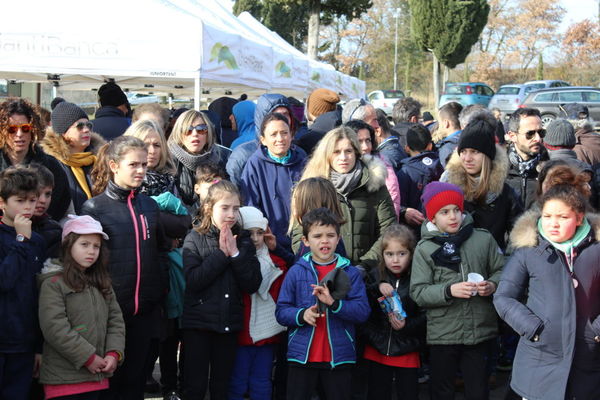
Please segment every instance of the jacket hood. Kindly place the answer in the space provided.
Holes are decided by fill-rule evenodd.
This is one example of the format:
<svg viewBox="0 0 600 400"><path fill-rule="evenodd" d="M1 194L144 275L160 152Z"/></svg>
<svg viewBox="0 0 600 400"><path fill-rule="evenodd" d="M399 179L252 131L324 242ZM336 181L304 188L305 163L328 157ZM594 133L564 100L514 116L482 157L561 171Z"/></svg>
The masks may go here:
<svg viewBox="0 0 600 400"><path fill-rule="evenodd" d="M361 180L361 186L366 183L367 191L372 193L375 192L385 185L387 176L387 169L385 163L380 159L371 155L363 155L361 159L365 167L363 170L363 174Z"/></svg>
<svg viewBox="0 0 600 400"><path fill-rule="evenodd" d="M400 162L402 166L407 165L416 164L420 166L422 165L428 167L433 166L439 159L438 154L433 151L426 151L417 155L403 159ZM424 163L422 159L429 158L431 161L431 163Z"/></svg>
<svg viewBox="0 0 600 400"><path fill-rule="evenodd" d="M286 107L292 117L292 114L289 102L286 97L280 94L264 94L258 98L256 108L254 114L255 135L258 139L260 132L259 131L263 121L266 115L271 112L278 107Z"/></svg>
<svg viewBox="0 0 600 400"><path fill-rule="evenodd" d="M504 184L508 174L509 165L507 153L502 147L496 144L496 154L495 158L492 162L492 169L490 177L490 186L489 184L488 192L499 194L502 192ZM464 193L465 200L470 201L474 201L474 193L466 191L467 183L467 173L461 163L459 154L454 150L446 165L446 176L447 182L452 183L460 187Z"/></svg>
<svg viewBox="0 0 600 400"><path fill-rule="evenodd" d="M211 102L209 106L208 105L208 110L215 113L219 116L222 129L223 128L230 129L232 128L231 123L229 117L232 113L232 109L238 102L236 99L228 97L220 97Z"/></svg>
<svg viewBox="0 0 600 400"><path fill-rule="evenodd" d="M69 158L70 154L69 146L62 136L49 129L41 143L42 149L48 154L59 160L65 160ZM98 134L91 131L91 138L90 145L84 150L96 154L102 145L103 145L107 142Z"/></svg>
<svg viewBox="0 0 600 400"><path fill-rule="evenodd" d="M541 211L537 209L535 210L530 210L522 214L517 220L510 234L510 247L515 248L536 247L539 243L538 221L541 216ZM588 221L591 227L592 232L596 241L600 241L600 214L588 213L584 216Z"/></svg>
<svg viewBox="0 0 600 400"><path fill-rule="evenodd" d="M290 158L287 163L283 164L286 166L292 166L303 162L307 157L305 151L301 148L292 143L290 147L291 154ZM270 157L268 155L267 151L267 147L263 145L260 145L259 149L259 158L266 162L277 164L277 162Z"/></svg>
<svg viewBox="0 0 600 400"><path fill-rule="evenodd" d="M256 105L251 101L246 100L238 103L233 107L232 112L235 118L238 133L238 137L247 134L251 134L250 138L254 138L255 132L256 134L254 123L254 116L256 108Z"/></svg>
<svg viewBox="0 0 600 400"><path fill-rule="evenodd" d="M38 283L42 283L46 279L54 276L63 272L63 264L57 259L51 259L49 258L44 262L43 267L38 276Z"/></svg>
<svg viewBox="0 0 600 400"><path fill-rule="evenodd" d="M421 240L427 239L431 239L434 237L438 237L446 235L439 231L436 225L430 221L426 219L421 226ZM468 213L464 213L462 222L460 228L461 230L466 226L474 223L472 216Z"/></svg>
<svg viewBox="0 0 600 400"><path fill-rule="evenodd" d="M308 131L323 134L323 135L342 124L341 113L338 109L325 113L316 118L312 125L311 124Z"/></svg>

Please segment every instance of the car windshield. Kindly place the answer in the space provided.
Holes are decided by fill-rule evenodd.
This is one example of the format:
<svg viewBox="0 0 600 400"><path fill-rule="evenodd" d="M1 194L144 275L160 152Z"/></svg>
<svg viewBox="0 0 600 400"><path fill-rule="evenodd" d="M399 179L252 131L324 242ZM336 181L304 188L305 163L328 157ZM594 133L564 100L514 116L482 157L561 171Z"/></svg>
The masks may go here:
<svg viewBox="0 0 600 400"><path fill-rule="evenodd" d="M501 95L518 95L519 93L520 88L518 87L501 87L496 94Z"/></svg>
<svg viewBox="0 0 600 400"><path fill-rule="evenodd" d="M400 90L384 90L386 91L383 91L385 99L394 98L402 98L404 97L404 93Z"/></svg>
<svg viewBox="0 0 600 400"><path fill-rule="evenodd" d="M545 88L545 84L543 83L537 83L533 84L529 84L532 86L537 89L540 89Z"/></svg>
<svg viewBox="0 0 600 400"><path fill-rule="evenodd" d="M465 86L457 85L449 85L446 90L446 94L463 94L466 92L466 88Z"/></svg>

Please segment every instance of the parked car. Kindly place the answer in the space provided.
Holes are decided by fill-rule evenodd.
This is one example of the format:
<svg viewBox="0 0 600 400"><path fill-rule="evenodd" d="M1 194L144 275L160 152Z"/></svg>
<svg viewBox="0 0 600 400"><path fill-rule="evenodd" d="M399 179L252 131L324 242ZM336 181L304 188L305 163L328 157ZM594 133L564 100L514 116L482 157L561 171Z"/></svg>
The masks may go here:
<svg viewBox="0 0 600 400"><path fill-rule="evenodd" d="M152 94L138 93L129 92L126 94L130 104L133 105L153 103L160 103L160 100L158 96Z"/></svg>
<svg viewBox="0 0 600 400"><path fill-rule="evenodd" d="M533 85L517 84L502 85L492 98L488 106L489 109L498 108L503 114L508 115L513 113L523 101L531 91L537 90Z"/></svg>
<svg viewBox="0 0 600 400"><path fill-rule="evenodd" d="M468 82L464 83L447 83L444 92L440 98L439 105L441 106L452 101L460 103L463 107L472 104L481 104L487 107L494 93L494 92L487 84L476 82Z"/></svg>
<svg viewBox="0 0 600 400"><path fill-rule="evenodd" d="M394 104L399 100L405 97L405 94L400 90L376 90L368 94L368 99L371 104L376 108L382 109L388 116L391 116Z"/></svg>
<svg viewBox="0 0 600 400"><path fill-rule="evenodd" d="M578 103L588 106L590 117L596 121L600 121L600 89L593 87L580 87L570 86L568 87L559 87L543 89L530 93L519 107L521 108L525 107L536 108L540 111L544 127L553 119L565 117L565 114L562 108L565 104L572 103Z"/></svg>
<svg viewBox="0 0 600 400"><path fill-rule="evenodd" d="M567 82L559 80L534 80L532 81L528 81L523 84L528 85L532 85L537 89L535 90L547 88L561 87L572 86Z"/></svg>

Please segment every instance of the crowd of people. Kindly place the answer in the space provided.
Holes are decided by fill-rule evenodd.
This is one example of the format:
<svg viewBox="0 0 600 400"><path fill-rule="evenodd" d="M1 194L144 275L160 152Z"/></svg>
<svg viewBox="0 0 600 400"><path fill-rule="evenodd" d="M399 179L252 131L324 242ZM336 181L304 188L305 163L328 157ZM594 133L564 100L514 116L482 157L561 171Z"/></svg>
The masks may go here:
<svg viewBox="0 0 600 400"><path fill-rule="evenodd" d="M49 117L25 98L9 98L0 105L0 399L139 400L153 383L152 372L159 358L161 390L165 400L241 399L419 399L419 382L428 381L432 400L453 399L460 380L467 400L487 399L496 370L513 370L506 399L600 399L600 217L595 213L600 197L600 140L585 105L566 104L564 117L543 126L538 109L521 108L504 120L482 106L447 103L437 110L437 121L412 97L398 100L390 117L363 99L351 99L341 108L339 95L327 89L315 89L304 102L278 94L264 94L255 100L218 98L205 110L168 110L155 103L131 109L121 88L112 81L98 89L100 107L93 120L79 106L59 97L53 100Z"/></svg>

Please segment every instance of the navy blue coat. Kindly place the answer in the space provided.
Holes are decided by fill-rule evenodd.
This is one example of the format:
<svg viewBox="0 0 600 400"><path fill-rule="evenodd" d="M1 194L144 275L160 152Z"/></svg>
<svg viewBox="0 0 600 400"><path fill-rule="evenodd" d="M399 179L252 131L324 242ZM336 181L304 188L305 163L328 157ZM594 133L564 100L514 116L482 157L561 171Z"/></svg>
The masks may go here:
<svg viewBox="0 0 600 400"><path fill-rule="evenodd" d="M398 136L391 136L382 143L377 147L376 152L382 156L393 168L396 174L400 171L401 165L402 160L406 159L407 155L404 150L404 146L400 142Z"/></svg>
<svg viewBox="0 0 600 400"><path fill-rule="evenodd" d="M456 148L458 144L460 137L461 132L460 130L448 136L437 143L439 158L441 163L444 168L447 162L452 154L452 153Z"/></svg>
<svg viewBox="0 0 600 400"><path fill-rule="evenodd" d="M39 329L38 320L38 293L36 281L36 276L41 270L45 256L45 243L41 236L33 232L30 240L16 242L16 232L14 228L4 224L0 224L0 318L1 322L0 335L0 353L33 353L37 342Z"/></svg>
<svg viewBox="0 0 600 400"><path fill-rule="evenodd" d="M401 161L401 168L398 174L398 178L401 195L401 206L421 210L422 206L420 198L424 188L428 183L438 180L443 172L443 168L436 152L424 152L420 154Z"/></svg>
<svg viewBox="0 0 600 400"><path fill-rule="evenodd" d="M514 361L511 385L514 391L525 398L532 400L600 399L600 344L595 342L594 337L600 335L600 245L597 241L600 236L600 217L593 215L586 216L592 227L590 234L574 249L575 259L572 278L567 267L564 254L558 251L547 241L538 235L537 222L540 216L539 212L531 211L524 214L517 222L511 234L511 244L517 248L505 267L497 290L494 296L494 304L500 316L521 336ZM573 277L578 281L577 289L573 285ZM540 341L531 341L537 333Z"/></svg>
<svg viewBox="0 0 600 400"><path fill-rule="evenodd" d="M288 334L288 349L287 356L288 360L306 365L315 328L300 319L303 311L317 303L311 284L318 284L318 275L311 261L311 254L308 253L289 269L282 286L277 303L276 312L276 319L282 325L289 327ZM370 314L370 309L364 284L358 269L351 265L348 259L338 256L336 268L342 268L349 276L351 283L351 288L345 298L340 301L337 309L333 310L329 308L326 311L328 334L332 356L331 366L335 367L341 364L352 364L356 363L355 325L365 322Z"/></svg>
<svg viewBox="0 0 600 400"><path fill-rule="evenodd" d="M278 163L269 157L265 146L261 146L250 158L243 171L240 185L243 198L246 204L257 208L262 211L269 222L269 225L277 240L284 247L291 250L291 240L287 234L290 218L290 212L291 194L293 186L300 180L306 160L306 152L292 144L290 160L285 164Z"/></svg>
<svg viewBox="0 0 600 400"><path fill-rule="evenodd" d="M93 122L94 126L94 132L99 133L107 142L123 134L130 125L130 121L121 110L116 107L110 106L105 106L98 109L95 114L95 118Z"/></svg>

